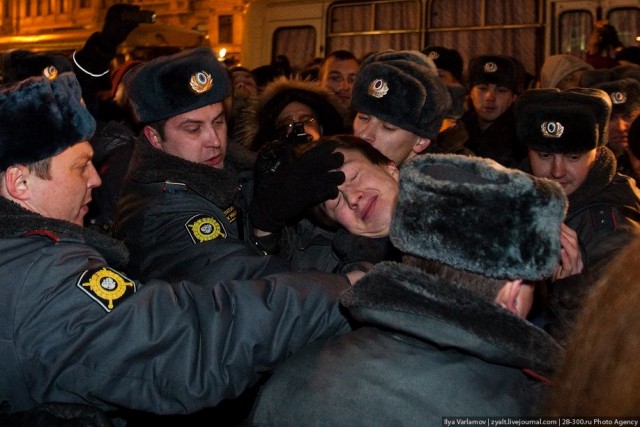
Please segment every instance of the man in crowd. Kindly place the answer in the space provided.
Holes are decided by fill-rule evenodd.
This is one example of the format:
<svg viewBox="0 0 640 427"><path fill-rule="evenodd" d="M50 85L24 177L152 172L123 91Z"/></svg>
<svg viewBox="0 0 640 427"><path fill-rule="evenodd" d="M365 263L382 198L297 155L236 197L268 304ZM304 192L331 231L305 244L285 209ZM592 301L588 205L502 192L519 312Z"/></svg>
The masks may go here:
<svg viewBox="0 0 640 427"><path fill-rule="evenodd" d="M551 279L544 327L562 343L572 329L575 315L581 307L583 299L590 291L606 265L620 249L627 245L640 230L640 194L629 177L616 173L616 160L612 152L606 147L611 103L609 96L603 90L576 88L565 91L554 89L536 89L528 91L517 101L516 110L518 136L528 148L528 161L524 170L538 177L551 179L561 185L569 200L569 209L562 230L561 262Z"/></svg>
<svg viewBox="0 0 640 427"><path fill-rule="evenodd" d="M467 76L467 83L470 93L471 107L461 119L464 124L469 135L467 146L476 155L492 159L506 166L516 166L526 157L526 152L518 143L516 133L512 106L518 95L524 88L524 69L520 61L512 57L503 55L482 55L472 59L469 64Z"/></svg>
<svg viewBox="0 0 640 427"><path fill-rule="evenodd" d="M0 297L1 329L0 363L5 367L0 387L3 410L24 411L44 402L86 403L107 411L129 409L159 414L188 413L216 405L223 399L236 397L281 361L308 342L346 331L348 326L338 311L337 296L349 286L345 277L315 273L299 274L285 273L254 281L212 280L200 282L151 280L143 283L130 278L118 269L126 264L129 253L121 242L81 226L94 188L100 185L100 179L92 163L92 149L88 141L95 129L95 121L82 103L79 84L72 73L62 73L52 80L38 76L0 90L0 246L0 277L4 278Z"/></svg>
<svg viewBox="0 0 640 427"><path fill-rule="evenodd" d="M542 381L550 374L561 347L545 332L525 320L532 303L534 283L551 275L556 268L560 246L560 230L566 207L566 198L558 184L502 167L491 160L457 155L425 155L408 162L400 169L400 192L390 231L392 243L403 253L403 263L379 262L361 281L343 295L341 302L359 327L343 336L310 345L280 366L262 389L252 415L253 426L295 426L312 418L317 424L359 426L382 425L425 426L441 425L444 416L523 416L541 414Z"/></svg>
<svg viewBox="0 0 640 427"><path fill-rule="evenodd" d="M318 73L318 79L321 85L330 90L337 95L345 107L348 108L351 102L353 85L360 66L359 61L352 52L344 50L337 50L328 54L321 63Z"/></svg>

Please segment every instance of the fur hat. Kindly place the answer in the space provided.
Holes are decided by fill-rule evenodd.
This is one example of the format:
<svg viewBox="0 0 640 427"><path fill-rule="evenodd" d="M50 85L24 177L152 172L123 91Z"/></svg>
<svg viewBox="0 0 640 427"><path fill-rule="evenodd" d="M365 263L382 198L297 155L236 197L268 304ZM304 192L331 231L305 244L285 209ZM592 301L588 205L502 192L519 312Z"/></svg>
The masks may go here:
<svg viewBox="0 0 640 427"><path fill-rule="evenodd" d="M465 110L466 98L468 92L466 87L460 84L447 84L446 86L448 90L452 100L451 107L447 112L446 110L444 117L448 118L457 119L461 118L464 114Z"/></svg>
<svg viewBox="0 0 640 427"><path fill-rule="evenodd" d="M564 54L559 54L557 55L552 55L546 58L541 69L540 86L542 88L555 88L568 76L577 71L593 70L593 67L574 55Z"/></svg>
<svg viewBox="0 0 640 427"><path fill-rule="evenodd" d="M2 75L4 84L9 84L23 80L29 77L42 76L48 77L67 72L73 72L73 67L71 61L64 55L56 53L33 52L26 50L18 49L6 52L2 57Z"/></svg>
<svg viewBox="0 0 640 427"><path fill-rule="evenodd" d="M524 90L525 75L525 71L522 63L513 57L504 55L483 55L475 57L469 62L467 83L470 89L479 84L494 84L509 88L514 94L518 94Z"/></svg>
<svg viewBox="0 0 640 427"><path fill-rule="evenodd" d="M10 86L4 87L0 92L0 164L0 170L4 171L8 167L15 164L30 164L53 156L78 142L90 139L95 131L96 123L81 99L81 88L73 73L58 74L53 80L43 77L32 77Z"/></svg>
<svg viewBox="0 0 640 427"><path fill-rule="evenodd" d="M593 87L605 91L611 99L612 105L612 115L631 115L636 110L640 109L640 81L630 78L625 78L623 79L595 84Z"/></svg>
<svg viewBox="0 0 640 427"><path fill-rule="evenodd" d="M142 123L150 123L159 121L209 105L221 102L231 94L231 83L227 70L215 57L211 49L207 47L200 47L180 52L174 55L162 56L144 63L125 75L124 82L137 120Z"/></svg>
<svg viewBox="0 0 640 427"><path fill-rule="evenodd" d="M425 154L404 164L401 170L400 185L397 205L390 229L390 237L393 244L403 252L424 258L439 261L452 267L500 279L540 280L549 277L557 266L560 254L560 228L566 214L567 200L561 187L553 181L534 177L521 171L506 168L489 159L449 154Z"/></svg>
<svg viewBox="0 0 640 427"><path fill-rule="evenodd" d="M459 82L463 82L463 69L464 65L462 57L458 51L441 46L431 46L422 50L423 53L434 62L437 68L449 71Z"/></svg>
<svg viewBox="0 0 640 427"><path fill-rule="evenodd" d="M357 112L369 114L422 137L434 139L437 135L446 111L451 110L451 98L446 86L437 74L437 69L431 60L419 51L387 51L379 54L373 54L364 61L356 77L353 88L351 106Z"/></svg>
<svg viewBox="0 0 640 427"><path fill-rule="evenodd" d="M298 102L308 106L316 113L318 121L323 130L323 135L327 136L348 132L347 119L348 114L340 101L335 94L314 82L280 77L268 84L255 101L247 106L237 125L237 132L234 139L242 145L257 151L264 144L277 138L276 118L285 107L292 102Z"/></svg>
<svg viewBox="0 0 640 427"><path fill-rule="evenodd" d="M517 133L520 141L533 150L551 153L582 153L606 144L608 140L608 126L611 107L611 102L608 95L602 90L590 88L575 88L564 91L556 89L531 89L522 94L516 101L515 108Z"/></svg>

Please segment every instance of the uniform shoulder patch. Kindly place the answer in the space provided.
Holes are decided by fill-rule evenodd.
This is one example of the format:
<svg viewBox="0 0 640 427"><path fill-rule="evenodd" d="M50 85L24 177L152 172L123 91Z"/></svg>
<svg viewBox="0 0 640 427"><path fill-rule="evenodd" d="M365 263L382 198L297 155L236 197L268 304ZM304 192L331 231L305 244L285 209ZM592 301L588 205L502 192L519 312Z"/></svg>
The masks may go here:
<svg viewBox="0 0 640 427"><path fill-rule="evenodd" d="M227 233L223 224L217 219L214 217L200 214L194 216L188 220L185 226L191 238L195 244L201 243L220 238L227 238Z"/></svg>
<svg viewBox="0 0 640 427"><path fill-rule="evenodd" d="M599 205L591 208L590 211L593 228L595 232L604 231L610 231L615 230L617 225L615 217L611 206L607 205Z"/></svg>
<svg viewBox="0 0 640 427"><path fill-rule="evenodd" d="M86 270L80 277L76 285L98 303L109 313L115 307L117 303L123 301L124 298L136 292L136 283L122 274L108 267Z"/></svg>

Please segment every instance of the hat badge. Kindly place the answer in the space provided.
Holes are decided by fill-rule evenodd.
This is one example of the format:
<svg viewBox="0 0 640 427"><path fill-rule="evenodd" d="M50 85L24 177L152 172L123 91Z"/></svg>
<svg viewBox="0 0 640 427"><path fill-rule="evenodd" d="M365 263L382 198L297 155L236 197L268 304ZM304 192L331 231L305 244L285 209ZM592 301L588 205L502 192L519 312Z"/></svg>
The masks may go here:
<svg viewBox="0 0 640 427"><path fill-rule="evenodd" d="M44 68L43 72L43 76L49 80L53 80L54 79L58 76L58 70L52 65L45 68Z"/></svg>
<svg viewBox="0 0 640 427"><path fill-rule="evenodd" d="M380 98L384 97L387 93L389 89L387 82L381 79L376 79L369 85L368 90L369 95L374 96L372 97Z"/></svg>
<svg viewBox="0 0 640 427"><path fill-rule="evenodd" d="M619 91L610 94L610 97L613 104L623 104L627 101L627 97L626 93Z"/></svg>
<svg viewBox="0 0 640 427"><path fill-rule="evenodd" d="M484 64L484 72L491 73L493 73L497 71L498 69L498 67L496 63L494 62L488 62Z"/></svg>
<svg viewBox="0 0 640 427"><path fill-rule="evenodd" d="M544 137L551 138L560 138L564 131L563 125L559 122L547 121L549 122L543 122L541 126L541 130Z"/></svg>
<svg viewBox="0 0 640 427"><path fill-rule="evenodd" d="M439 58L440 56L438 52L436 51L431 51L430 53L429 51L428 58L435 60Z"/></svg>
<svg viewBox="0 0 640 427"><path fill-rule="evenodd" d="M211 74L204 71L200 71L192 75L190 81L190 85L192 90L197 94L201 94L210 90L213 86L213 80Z"/></svg>

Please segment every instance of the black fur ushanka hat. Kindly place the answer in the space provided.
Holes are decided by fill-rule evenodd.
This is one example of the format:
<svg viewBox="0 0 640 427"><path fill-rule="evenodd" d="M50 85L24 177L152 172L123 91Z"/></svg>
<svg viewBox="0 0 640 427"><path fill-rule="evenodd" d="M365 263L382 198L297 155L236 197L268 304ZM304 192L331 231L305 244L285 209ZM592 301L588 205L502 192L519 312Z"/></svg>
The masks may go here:
<svg viewBox="0 0 640 427"><path fill-rule="evenodd" d="M28 50L18 49L9 51L2 55L2 74L4 84L9 84L17 82L33 76L50 76L73 71L73 66L70 60L65 56L59 53L37 52L32 52Z"/></svg>
<svg viewBox="0 0 640 427"><path fill-rule="evenodd" d="M151 123L163 120L212 104L221 102L231 94L231 83L229 75L226 69L216 58L209 47L199 47L192 49L186 50L173 55L162 56L144 63L125 75L124 82L137 120L142 123Z"/></svg>
<svg viewBox="0 0 640 427"><path fill-rule="evenodd" d="M352 109L360 113L372 115L393 125L425 138L434 139L439 132L445 113L451 110L451 98L446 86L439 76L434 63L419 51L387 51L382 53L372 55L365 60L356 77L353 88L351 105Z"/></svg>
<svg viewBox="0 0 640 427"><path fill-rule="evenodd" d="M455 268L481 274L488 277L503 279L541 280L550 276L557 266L560 254L560 227L566 214L567 200L562 188L554 181L534 177L521 171L506 168L489 159L449 154L425 154L405 163L401 169L400 186L397 205L390 229L390 238L393 244L404 253L444 263Z"/></svg>
<svg viewBox="0 0 640 427"><path fill-rule="evenodd" d="M519 140L533 150L550 153L556 153L577 154L586 152L606 144L608 140L608 127L611 108L611 102L607 93L599 89L589 88L575 88L564 91L556 89L531 89L522 94L517 100L515 105L516 127Z"/></svg>
<svg viewBox="0 0 640 427"><path fill-rule="evenodd" d="M595 84L593 87L605 91L610 97L612 104L612 115L631 115L635 110L640 109L640 81L630 78L625 78L623 79Z"/></svg>
<svg viewBox="0 0 640 427"><path fill-rule="evenodd" d="M508 88L515 94L519 94L524 89L525 71L521 62L511 56L503 55L482 55L472 58L468 65L467 78L467 83L470 90L477 84L494 84Z"/></svg>
<svg viewBox="0 0 640 427"><path fill-rule="evenodd" d="M85 106L81 98L81 88L74 74L68 71L51 79L44 77L32 77L0 90L0 170L5 171L10 165L21 164L30 164L53 156L78 142L90 139L95 131L96 122Z"/></svg>

